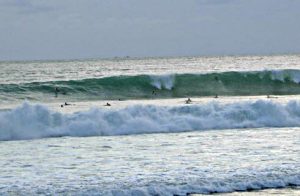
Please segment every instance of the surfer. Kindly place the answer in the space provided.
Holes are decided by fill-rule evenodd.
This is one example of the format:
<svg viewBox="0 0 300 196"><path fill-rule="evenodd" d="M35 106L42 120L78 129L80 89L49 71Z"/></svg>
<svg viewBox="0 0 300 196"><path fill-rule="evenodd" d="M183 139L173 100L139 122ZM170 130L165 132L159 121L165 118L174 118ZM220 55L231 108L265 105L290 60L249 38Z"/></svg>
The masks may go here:
<svg viewBox="0 0 300 196"><path fill-rule="evenodd" d="M71 105L73 105L66 102L63 104L66 106Z"/></svg>
<svg viewBox="0 0 300 196"><path fill-rule="evenodd" d="M218 75L217 77L216 75L214 79L217 81L219 81Z"/></svg>
<svg viewBox="0 0 300 196"><path fill-rule="evenodd" d="M185 102L186 104L190 104L192 101L189 97Z"/></svg>
<svg viewBox="0 0 300 196"><path fill-rule="evenodd" d="M267 94L267 98L272 98L273 100L273 98L277 99L279 97L268 95Z"/></svg>
<svg viewBox="0 0 300 196"><path fill-rule="evenodd" d="M152 95L156 96L157 94L155 90L153 90L152 93Z"/></svg>
<svg viewBox="0 0 300 196"><path fill-rule="evenodd" d="M111 104L107 102L105 106L111 106Z"/></svg>
<svg viewBox="0 0 300 196"><path fill-rule="evenodd" d="M58 88L59 87L55 87L55 97L57 97L59 92L60 92Z"/></svg>

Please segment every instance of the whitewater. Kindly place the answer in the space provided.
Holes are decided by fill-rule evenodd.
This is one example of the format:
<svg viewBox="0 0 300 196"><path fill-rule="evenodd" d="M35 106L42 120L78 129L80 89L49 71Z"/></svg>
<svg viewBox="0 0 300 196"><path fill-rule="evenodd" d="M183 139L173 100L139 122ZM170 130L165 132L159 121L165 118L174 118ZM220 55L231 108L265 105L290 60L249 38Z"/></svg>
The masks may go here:
<svg viewBox="0 0 300 196"><path fill-rule="evenodd" d="M281 56L203 57L153 58L120 58L99 60L0 62L0 195L176 195L224 193L249 195L257 193L266 194L296 195L300 193L300 57L296 55ZM186 102L187 98L191 98L192 102Z"/></svg>

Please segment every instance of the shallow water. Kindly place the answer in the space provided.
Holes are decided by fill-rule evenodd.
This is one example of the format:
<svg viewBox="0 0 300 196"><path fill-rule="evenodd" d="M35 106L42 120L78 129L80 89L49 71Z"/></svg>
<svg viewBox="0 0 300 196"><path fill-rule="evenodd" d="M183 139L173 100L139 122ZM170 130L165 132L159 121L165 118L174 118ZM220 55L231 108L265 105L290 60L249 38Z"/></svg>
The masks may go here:
<svg viewBox="0 0 300 196"><path fill-rule="evenodd" d="M298 188L290 187L292 188L288 188L270 189L266 189L258 191L248 191L242 192L224 193L217 193L214 195L232 196L253 196L260 195L258 196L273 195L283 195L292 196L296 196L300 195L300 191L299 188ZM203 194L191 194L194 196L205 195Z"/></svg>
<svg viewBox="0 0 300 196"><path fill-rule="evenodd" d="M201 132L195 132L168 134L156 134L125 136L72 138L68 137L21 141L8 141L0 143L0 149L6 149L0 151L0 194L6 194L80 194L96 195L121 194L152 194L167 195L193 193L229 192L251 189L274 188L285 187L291 185L300 185L300 139L299 128L263 128L261 129L220 130Z"/></svg>

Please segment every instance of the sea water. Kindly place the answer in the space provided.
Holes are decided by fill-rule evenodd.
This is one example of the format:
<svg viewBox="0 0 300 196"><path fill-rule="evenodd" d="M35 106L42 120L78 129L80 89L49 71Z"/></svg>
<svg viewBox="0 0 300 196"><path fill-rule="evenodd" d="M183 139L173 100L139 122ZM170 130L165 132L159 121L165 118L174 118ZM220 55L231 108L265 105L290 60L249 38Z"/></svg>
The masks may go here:
<svg viewBox="0 0 300 196"><path fill-rule="evenodd" d="M0 195L174 195L223 193L240 194L299 194L300 178L300 81L300 56L200 57L88 60L58 61L0 62ZM186 105L186 98L191 98L192 102ZM64 105L65 101L72 105ZM255 190L261 192L246 192ZM105 106L107 102L112 106Z"/></svg>

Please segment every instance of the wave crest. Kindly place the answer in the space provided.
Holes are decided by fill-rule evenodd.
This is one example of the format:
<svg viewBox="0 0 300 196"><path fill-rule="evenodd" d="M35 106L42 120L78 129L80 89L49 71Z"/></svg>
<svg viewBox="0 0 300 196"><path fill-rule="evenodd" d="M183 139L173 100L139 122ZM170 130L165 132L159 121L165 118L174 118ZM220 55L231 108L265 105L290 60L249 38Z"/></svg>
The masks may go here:
<svg viewBox="0 0 300 196"><path fill-rule="evenodd" d="M176 98L181 97L204 96L225 95L233 96L254 95L265 95L269 94L280 95L285 95L300 94L300 70L277 70L275 71L239 72L226 72L218 73L196 74L150 75L120 76L79 80L61 81L39 82L20 84L0 84L0 95L3 99L30 100L48 100L55 97L55 88L59 88L58 99L62 99L70 101L87 100L128 99L168 98L172 97Z"/></svg>

